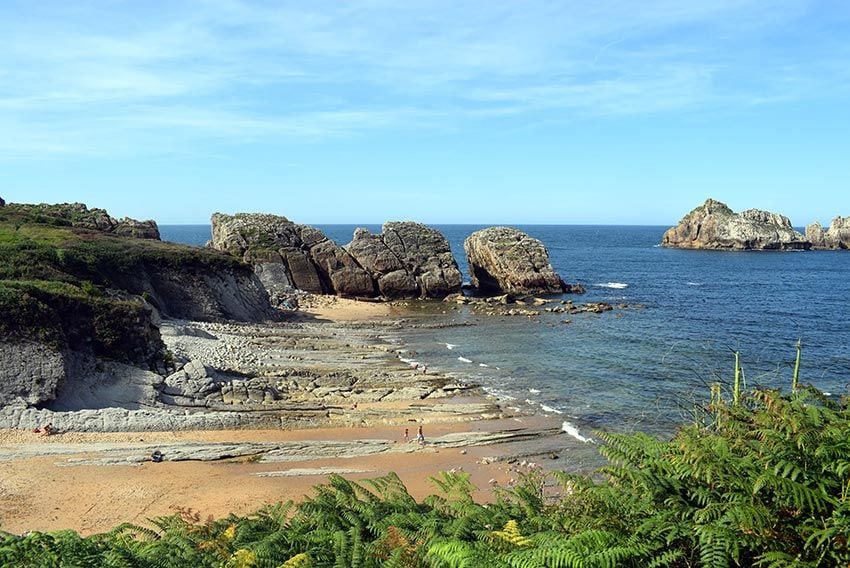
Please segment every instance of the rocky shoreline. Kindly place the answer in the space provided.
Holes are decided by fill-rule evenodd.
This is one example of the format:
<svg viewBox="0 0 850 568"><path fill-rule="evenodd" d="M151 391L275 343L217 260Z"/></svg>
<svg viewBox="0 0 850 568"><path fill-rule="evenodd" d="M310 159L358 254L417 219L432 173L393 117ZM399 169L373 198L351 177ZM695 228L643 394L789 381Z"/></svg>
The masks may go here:
<svg viewBox="0 0 850 568"><path fill-rule="evenodd" d="M255 428L314 428L319 426L404 423L412 416L427 422L429 416L454 417L459 420L500 415L498 405L486 401L444 404L444 399L461 394L480 394L474 385L458 383L434 373L424 374L398 361L395 348L379 340L379 335L400 325L399 320L374 320L365 325L310 321L258 324L196 322L168 320L161 322L160 332L178 370L166 377L119 363L100 363L100 371L75 381L73 389L59 391L55 400L39 408L10 405L0 410L0 428L34 429L50 422L58 430L85 432Z"/></svg>

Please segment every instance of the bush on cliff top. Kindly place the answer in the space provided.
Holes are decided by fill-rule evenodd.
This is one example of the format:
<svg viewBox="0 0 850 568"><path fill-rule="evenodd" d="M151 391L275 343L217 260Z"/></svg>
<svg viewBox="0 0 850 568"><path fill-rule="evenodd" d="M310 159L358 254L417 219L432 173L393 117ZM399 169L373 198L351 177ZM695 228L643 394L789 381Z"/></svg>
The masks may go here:
<svg viewBox="0 0 850 568"><path fill-rule="evenodd" d="M395 475L357 483L335 476L300 505L266 506L253 515L201 522L198 514L153 519L154 529L125 524L108 533L84 538L70 531L0 536L0 563L4 566L84 566L427 567L718 567L832 567L850 564L850 410L847 400L832 401L813 389L803 389L787 397L773 391L756 391L733 405L716 399L700 417L665 443L645 435L602 435L610 465L602 470L603 482L576 475L552 474L560 493L537 470L490 505L475 504L466 474L444 474L436 482L441 492L417 503Z"/></svg>
<svg viewBox="0 0 850 568"><path fill-rule="evenodd" d="M108 296L86 281L80 288L68 283L53 281L18 281L0 280L0 337L45 342L59 348L67 347L74 350L91 351L97 356L120 361L146 365L155 364L162 356L158 333L150 324L149 309L142 301Z"/></svg>

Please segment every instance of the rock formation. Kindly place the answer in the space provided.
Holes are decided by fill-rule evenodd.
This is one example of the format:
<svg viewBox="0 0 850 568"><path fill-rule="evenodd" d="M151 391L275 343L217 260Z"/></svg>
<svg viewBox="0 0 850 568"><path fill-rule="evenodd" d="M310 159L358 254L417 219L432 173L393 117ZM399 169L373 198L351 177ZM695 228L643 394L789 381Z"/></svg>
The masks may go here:
<svg viewBox="0 0 850 568"><path fill-rule="evenodd" d="M820 223L816 222L811 224L806 227L806 237L812 244L813 249L829 250L836 249L850 249L850 217L839 217L833 219L828 230L824 230Z"/></svg>
<svg viewBox="0 0 850 568"><path fill-rule="evenodd" d="M472 285L483 292L493 294L507 293L521 295L560 293L565 291L566 286L562 279L556 274L551 266L548 253L542 242L516 229L505 227L492 227L472 233L465 241L464 248L467 256Z"/></svg>
<svg viewBox="0 0 850 568"><path fill-rule="evenodd" d="M1 197L0 198L0 207L2 207L6 205L6 204L5 200Z"/></svg>
<svg viewBox="0 0 850 568"><path fill-rule="evenodd" d="M76 392L82 378L96 376L95 384L109 389L109 378L94 372L107 361L165 372L165 348L158 329L162 316L200 320L266 321L275 317L265 290L251 267L222 252L159 241L155 222L116 221L101 209L89 209L83 204L39 205L7 204L0 211L0 233L5 236L0 263L0 373L0 404L44 405L53 399L58 391ZM147 238L124 238L130 234Z"/></svg>
<svg viewBox="0 0 850 568"><path fill-rule="evenodd" d="M704 204L696 208L682 218L678 225L669 229L663 236L661 246L676 248L724 250L808 250L811 245L802 234L794 230L789 219L779 214L753 209L736 214L727 205L709 198Z"/></svg>
<svg viewBox="0 0 850 568"><path fill-rule="evenodd" d="M90 209L83 203L64 203L62 204L13 204L15 209L23 213L44 218L50 218L56 222L74 227L132 237L159 240L160 234L156 222L152 220L140 221L126 217L119 220L110 216L106 210L97 208Z"/></svg>
<svg viewBox="0 0 850 568"><path fill-rule="evenodd" d="M393 298L434 297L440 298L459 289L461 278L447 241L438 231L417 223L387 223L379 236L360 229L356 231L352 242L345 247L337 245L316 228L297 224L281 216L262 214L237 214L233 216L217 213L212 216L212 246L253 264L261 281L272 296L284 297L295 289L313 293L335 294L352 297L373 297L380 295Z"/></svg>
<svg viewBox="0 0 850 568"><path fill-rule="evenodd" d="M271 294L285 293L293 288L313 293L334 293L347 296L374 296L374 288L372 279L345 250L330 240L319 230L309 226L297 224L281 216L265 214L244 214L229 215L216 213L212 217L212 248L230 253L254 265L264 284Z"/></svg>
<svg viewBox="0 0 850 568"><path fill-rule="evenodd" d="M448 241L439 231L416 222L389 222L383 225L381 234L375 235L364 229L357 229L351 242L345 247L349 254L369 273L381 295L394 298L401 297L441 298L460 290L462 278L457 264L451 252Z"/></svg>

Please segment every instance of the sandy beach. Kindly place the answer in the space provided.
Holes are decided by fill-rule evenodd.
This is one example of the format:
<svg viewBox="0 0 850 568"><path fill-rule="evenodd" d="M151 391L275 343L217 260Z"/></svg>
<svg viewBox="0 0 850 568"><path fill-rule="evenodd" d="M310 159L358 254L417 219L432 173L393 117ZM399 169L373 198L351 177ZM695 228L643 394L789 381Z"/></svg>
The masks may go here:
<svg viewBox="0 0 850 568"><path fill-rule="evenodd" d="M202 518L251 513L264 504L302 498L334 472L356 480L396 472L418 499L436 491L429 478L447 470L467 471L478 488L476 499L491 500L495 487L507 487L523 468L524 439L558 438L559 425L556 420L509 412L475 389L437 400L384 396L385 400L347 398L317 428L305 423L283 428L125 432L65 432L45 437L28 430L0 430L0 529L14 533L71 529L87 534L105 531L122 522L145 524L147 519L191 510ZM297 316L315 322L348 325L391 317L395 309L392 305L324 297L307 301ZM381 360L369 360L367 368L392 369L393 380L421 380L384 348ZM420 424L427 440L423 446L414 441ZM149 455L158 450L166 457L161 463L152 462ZM350 357L352 353L342 350L340 357Z"/></svg>

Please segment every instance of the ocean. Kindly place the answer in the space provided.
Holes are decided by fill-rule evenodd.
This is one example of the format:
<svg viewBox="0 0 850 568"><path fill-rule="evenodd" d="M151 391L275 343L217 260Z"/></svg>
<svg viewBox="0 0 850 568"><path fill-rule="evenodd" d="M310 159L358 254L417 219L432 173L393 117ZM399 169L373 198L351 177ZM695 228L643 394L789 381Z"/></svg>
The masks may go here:
<svg viewBox="0 0 850 568"><path fill-rule="evenodd" d="M542 314L537 318L475 316L464 306L429 310L428 318L465 325L424 329L413 327L387 338L404 345L406 358L415 358L433 370L477 382L512 405L531 405L540 412L560 417L578 447L596 431L643 431L664 436L689 417L695 403L707 402L710 382L731 383L734 351L740 352L747 385L789 389L797 340L803 341L801 380L836 396L847 394L850 381L850 262L849 251L783 252L725 252L674 250L657 246L666 227L632 226L516 226L541 241L547 246L553 267L569 283L581 282L587 289L587 294L563 296L577 302L627 303L629 308L601 314ZM463 240L482 225L433 225L445 235L468 282ZM202 246L210 237L210 226L161 226L162 239ZM350 241L355 225L316 225L340 245ZM381 226L362 225L378 233Z"/></svg>

